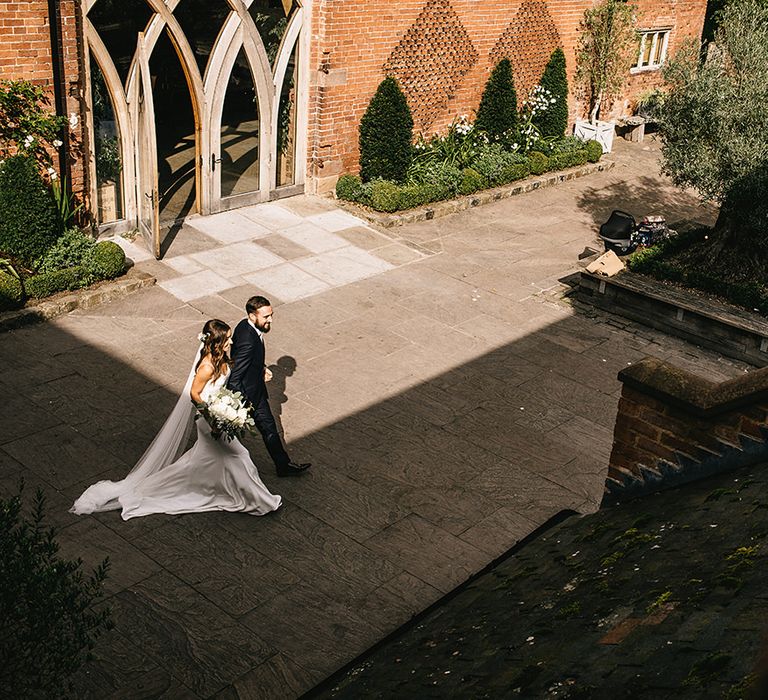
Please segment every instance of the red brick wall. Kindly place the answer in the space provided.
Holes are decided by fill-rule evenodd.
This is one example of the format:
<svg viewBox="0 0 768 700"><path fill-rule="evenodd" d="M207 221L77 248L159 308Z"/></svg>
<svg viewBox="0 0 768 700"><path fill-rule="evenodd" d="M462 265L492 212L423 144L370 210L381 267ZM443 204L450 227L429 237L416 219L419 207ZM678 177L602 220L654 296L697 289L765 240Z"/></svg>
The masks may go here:
<svg viewBox="0 0 768 700"><path fill-rule="evenodd" d="M564 48L569 76L572 82L581 17L592 0L501 0L495 3L481 3L471 0L367 0L356 4L315 0L312 22L309 158L308 169L315 191L327 191L341 173L358 171L358 123L386 69L406 76L406 93L416 120L415 130L430 134L444 130L458 114L473 115L492 67L503 55L512 58L519 103L539 78L552 50L559 44ZM640 28L673 27L669 47L671 55L684 38L700 36L707 0L640 0ZM637 94L660 82L658 71L628 77L625 99L617 101L612 114L625 113ZM581 115L581 108L572 97L570 107L571 121ZM466 69L462 75L445 77L456 67ZM428 34L435 42L430 46L423 39ZM411 68L404 67L410 57ZM414 24L422 31L413 31Z"/></svg>
<svg viewBox="0 0 768 700"><path fill-rule="evenodd" d="M50 24L47 0L19 0L12 2L0 2L0 79L7 80L27 79L47 89L50 99L50 109L55 110L54 85ZM63 51L63 62L65 82L63 92L66 98L66 113L78 115L78 126L70 131L69 156L68 162L73 190L78 193L84 191L86 175L83 166L82 145L82 116L83 112L80 61L82 53L82 25L79 15L79 2L75 0L60 0L61 16L60 29Z"/></svg>

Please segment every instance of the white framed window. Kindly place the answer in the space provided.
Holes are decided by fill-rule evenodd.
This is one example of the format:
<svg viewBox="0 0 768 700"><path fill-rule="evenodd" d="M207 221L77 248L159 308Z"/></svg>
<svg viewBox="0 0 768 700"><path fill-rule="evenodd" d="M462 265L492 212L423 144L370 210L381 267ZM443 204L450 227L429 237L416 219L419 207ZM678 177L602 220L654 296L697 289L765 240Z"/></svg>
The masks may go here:
<svg viewBox="0 0 768 700"><path fill-rule="evenodd" d="M646 30L640 30L640 40L638 57L636 63L631 69L631 73L650 70L655 70L661 67L665 63L670 32L669 27L664 29Z"/></svg>

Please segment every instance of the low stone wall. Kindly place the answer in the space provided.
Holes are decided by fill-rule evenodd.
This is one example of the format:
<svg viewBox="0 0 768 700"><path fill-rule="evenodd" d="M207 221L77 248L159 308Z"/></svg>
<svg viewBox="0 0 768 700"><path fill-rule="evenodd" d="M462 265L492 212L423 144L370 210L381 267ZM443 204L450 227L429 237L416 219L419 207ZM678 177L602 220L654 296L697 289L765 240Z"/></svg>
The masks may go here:
<svg viewBox="0 0 768 700"><path fill-rule="evenodd" d="M17 310L4 312L0 312L0 332L11 330L50 319L77 309L88 309L125 296L144 287L152 286L157 282L154 277L146 273L131 268L125 275L117 279L98 283L89 288L68 292L64 292Z"/></svg>
<svg viewBox="0 0 768 700"><path fill-rule="evenodd" d="M546 187L587 175L612 169L615 165L615 161L605 160L597 163L580 166L563 171L549 173L539 176L533 176L502 186L481 191L473 194L431 204L405 211L389 213L375 211L344 200L336 199L336 205L383 228L389 228L420 221L430 220L517 195Z"/></svg>
<svg viewBox="0 0 768 700"><path fill-rule="evenodd" d="M656 358L648 358L621 371L618 376L623 385L614 432L614 441L609 466L604 503L624 500L731 469L768 460L768 368L759 369L729 381L714 383Z"/></svg>
<svg viewBox="0 0 768 700"><path fill-rule="evenodd" d="M760 367L768 365L768 319L751 312L718 302L702 294L693 292L661 282L652 278L625 270L614 277L593 274L583 271L580 276L578 295L580 300L610 312L628 318L718 352L726 356Z"/></svg>

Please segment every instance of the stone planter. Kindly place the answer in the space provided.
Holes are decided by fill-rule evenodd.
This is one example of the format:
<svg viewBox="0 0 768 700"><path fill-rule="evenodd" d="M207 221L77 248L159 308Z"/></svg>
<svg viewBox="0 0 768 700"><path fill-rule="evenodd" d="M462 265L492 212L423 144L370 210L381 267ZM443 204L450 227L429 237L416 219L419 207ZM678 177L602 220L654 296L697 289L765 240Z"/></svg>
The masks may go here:
<svg viewBox="0 0 768 700"><path fill-rule="evenodd" d="M597 120L594 124L587 120L577 120L574 126L574 135L579 138L586 141L593 140L597 141L602 147L604 153L610 153L612 149L612 145L615 131L615 126L613 122L606 122Z"/></svg>

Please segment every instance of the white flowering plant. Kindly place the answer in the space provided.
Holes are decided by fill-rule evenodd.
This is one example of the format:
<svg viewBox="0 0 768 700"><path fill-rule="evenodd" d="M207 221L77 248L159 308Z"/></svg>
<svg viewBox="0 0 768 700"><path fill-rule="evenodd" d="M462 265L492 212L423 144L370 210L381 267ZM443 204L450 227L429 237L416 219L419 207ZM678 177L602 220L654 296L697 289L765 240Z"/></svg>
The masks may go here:
<svg viewBox="0 0 768 700"><path fill-rule="evenodd" d="M255 425L250 413L249 406L240 392L235 392L221 386L206 402L196 404L197 416L205 419L210 426L212 435L216 439L223 437L227 442L236 437L241 437L247 432L251 432Z"/></svg>
<svg viewBox="0 0 768 700"><path fill-rule="evenodd" d="M442 135L436 134L427 139L420 133L414 146L413 163L418 167L422 167L427 164L443 164L461 169L471 166L480 149L488 143L488 137L483 133L479 132L469 120L468 115L461 115L454 118L446 133Z"/></svg>
<svg viewBox="0 0 768 700"><path fill-rule="evenodd" d="M51 165L51 152L61 145L60 136L68 126L68 118L50 113L49 105L50 100L43 88L28 81L17 80L15 81L0 81L0 157L4 158L20 153L27 154L35 158L44 169Z"/></svg>

